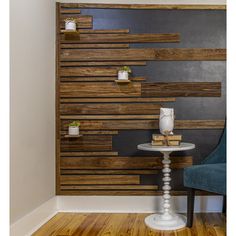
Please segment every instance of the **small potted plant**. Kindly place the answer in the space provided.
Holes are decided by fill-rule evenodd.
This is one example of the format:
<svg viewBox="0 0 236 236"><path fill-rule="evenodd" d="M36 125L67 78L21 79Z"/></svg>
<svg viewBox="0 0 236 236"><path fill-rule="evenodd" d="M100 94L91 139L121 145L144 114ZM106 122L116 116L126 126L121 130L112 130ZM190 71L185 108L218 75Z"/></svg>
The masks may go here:
<svg viewBox="0 0 236 236"><path fill-rule="evenodd" d="M130 67L126 66L123 66L118 72L118 80L128 80L129 76L129 74L133 71L131 71Z"/></svg>
<svg viewBox="0 0 236 236"><path fill-rule="evenodd" d="M69 126L68 133L69 131L69 135L79 135L79 130L80 122L76 121L71 122L68 126Z"/></svg>
<svg viewBox="0 0 236 236"><path fill-rule="evenodd" d="M76 31L76 24L77 20L74 18L67 18L63 21L65 21L65 30Z"/></svg>

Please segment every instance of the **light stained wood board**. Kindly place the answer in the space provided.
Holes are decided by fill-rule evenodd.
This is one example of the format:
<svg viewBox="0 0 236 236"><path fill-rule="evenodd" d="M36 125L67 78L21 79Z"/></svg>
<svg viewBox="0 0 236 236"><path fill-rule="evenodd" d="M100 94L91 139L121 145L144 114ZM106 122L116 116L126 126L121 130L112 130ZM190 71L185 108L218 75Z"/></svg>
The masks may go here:
<svg viewBox="0 0 236 236"><path fill-rule="evenodd" d="M108 157L113 156L118 156L118 152L104 151L94 152L96 151L88 151L84 152L62 152L60 153L61 157L82 157L80 156L85 157L97 157L110 156Z"/></svg>
<svg viewBox="0 0 236 236"><path fill-rule="evenodd" d="M226 49L198 48L190 48L192 49L184 48L157 48L159 49L151 48L137 48L135 49L88 49L80 50L82 49L75 50L67 49L63 49L61 55L61 60L64 61L111 61L118 60L116 61L132 60L165 61L226 61Z"/></svg>
<svg viewBox="0 0 236 236"><path fill-rule="evenodd" d="M140 184L140 179L139 175L61 175L60 177L60 181L61 185L86 185L90 184L99 185L105 185L124 184Z"/></svg>
<svg viewBox="0 0 236 236"><path fill-rule="evenodd" d="M158 186L156 185L89 185L91 186L85 185L77 185L73 186L67 185L62 185L61 188L61 190L157 190L158 188Z"/></svg>
<svg viewBox="0 0 236 236"><path fill-rule="evenodd" d="M176 100L176 98L170 97L158 98L160 97L138 97L136 98L61 98L60 101L62 103L139 103L139 102L143 103L147 103L152 102L152 103L157 102L157 103L162 102L175 102Z"/></svg>
<svg viewBox="0 0 236 236"><path fill-rule="evenodd" d="M74 114L87 115L103 115L107 114L118 115L124 114L129 115L144 115L153 114L158 115L160 112L161 105L157 103L130 103L126 104L124 103L118 104L120 103L110 104L112 103L100 104L96 103L92 104L92 103L88 104L84 103L85 104L77 103L62 103L64 104L60 104L60 113L63 115L70 115Z"/></svg>
<svg viewBox="0 0 236 236"><path fill-rule="evenodd" d="M64 41L63 41L61 45L61 49L100 49L119 48L126 49L124 48L129 48L129 44L119 43L114 44L110 43L103 43L97 44L99 43L94 44L90 43L89 44L85 43L84 44L72 43L68 43L68 41L66 40ZM78 66L80 66L79 63ZM74 63L76 63L75 61ZM71 63L72 65L72 62ZM63 63L62 64L63 66Z"/></svg>
<svg viewBox="0 0 236 236"><path fill-rule="evenodd" d="M137 9L143 10L141 9L152 10L202 10L226 10L226 5L224 4L196 4L115 4L95 3L63 3L62 7L67 8L83 8L112 9L134 9L139 10Z"/></svg>
<svg viewBox="0 0 236 236"><path fill-rule="evenodd" d="M82 120L81 123L81 130L141 130L158 129L159 127L159 120L155 119L156 120L137 120L139 121L131 120ZM175 120L175 129L188 129L192 130L197 129L223 129L224 127L225 121L223 120ZM65 120L61 121L61 126L62 130L66 130L67 128L67 124L72 121L70 120Z"/></svg>
<svg viewBox="0 0 236 236"><path fill-rule="evenodd" d="M109 77L108 76L106 77L100 77L102 76L97 77L93 76L95 77L61 77L61 81L64 82L112 82L110 81L115 82L116 79L117 81L117 76L115 77L111 77L113 76ZM129 78L130 81L137 82L141 82L146 80L146 78L144 77L133 77Z"/></svg>
<svg viewBox="0 0 236 236"><path fill-rule="evenodd" d="M140 97L141 95L141 84L137 82L123 85L119 85L114 82L103 82L101 83L91 82L75 83L71 83L67 82L69 83L61 83L60 88L60 93L61 97Z"/></svg>
<svg viewBox="0 0 236 236"><path fill-rule="evenodd" d="M138 66L145 66L146 64L146 62L142 61L109 61L89 62L85 62L81 61L83 62L61 62L61 66L65 67L69 66L68 67L74 66L72 67L79 66L126 66L124 65L129 66L135 65Z"/></svg>

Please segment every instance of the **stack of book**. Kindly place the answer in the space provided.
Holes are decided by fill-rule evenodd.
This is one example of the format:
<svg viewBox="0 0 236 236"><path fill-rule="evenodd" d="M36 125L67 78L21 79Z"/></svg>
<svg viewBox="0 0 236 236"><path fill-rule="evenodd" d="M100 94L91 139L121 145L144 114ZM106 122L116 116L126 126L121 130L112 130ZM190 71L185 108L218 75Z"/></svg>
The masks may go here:
<svg viewBox="0 0 236 236"><path fill-rule="evenodd" d="M152 137L152 145L155 146L179 146L182 139L182 135L166 135L166 136L159 134L153 134Z"/></svg>

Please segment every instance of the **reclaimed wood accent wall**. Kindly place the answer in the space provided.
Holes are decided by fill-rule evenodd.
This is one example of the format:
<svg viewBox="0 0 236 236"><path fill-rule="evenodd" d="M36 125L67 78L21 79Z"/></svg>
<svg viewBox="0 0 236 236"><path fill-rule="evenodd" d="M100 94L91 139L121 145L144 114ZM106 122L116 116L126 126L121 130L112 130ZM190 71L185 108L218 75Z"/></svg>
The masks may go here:
<svg viewBox="0 0 236 236"><path fill-rule="evenodd" d="M112 27L119 24L115 22L121 11L128 11L131 15L138 11L146 11L141 17L146 18L150 10L153 15L156 10L159 14L165 12L175 17L179 10L185 10L182 14L187 14L191 10L197 20L196 13L202 14L207 11L225 12L225 6L189 5L159 5L93 4L71 3L56 3L56 10L56 43L57 47L56 72L56 191L58 195L157 195L161 194L161 156L154 153L146 153L136 150L136 144L150 141L152 132L157 132L160 107L174 107L176 111L176 120L175 125L176 133L183 133L184 140L198 144L196 152L184 152L172 157L173 178L175 194L183 194L181 169L198 161L214 147L224 126L224 92L225 88L218 76L215 80L207 79L209 74L203 62L213 63L214 69L224 71L222 64L226 59L226 52L225 47L209 47L185 46L182 41L189 43L178 27L171 30L140 32L136 29L126 27ZM169 74L159 79L158 69L169 71L176 68L178 62L184 72L185 63L193 63L189 71L202 78L185 77L175 79L175 73L172 74L173 78L169 78ZM118 70L124 65L131 66L134 72L130 84L119 84L115 82ZM74 35L64 35L62 31L64 27L64 19L69 17L77 18L79 34ZM67 136L68 124L75 120L81 121L80 132L83 136L75 139ZM212 115L203 116L197 114L212 108ZM144 68L149 68L158 72L154 75ZM209 139L202 141L202 135L208 135ZM197 64L198 74L193 69L197 62L203 64ZM204 108L204 100L210 107ZM168 64L168 68L162 66L164 62ZM153 63L157 63L157 68L152 67ZM104 11L110 14L104 16ZM198 24L197 30L202 30ZM205 72L207 76L202 79Z"/></svg>

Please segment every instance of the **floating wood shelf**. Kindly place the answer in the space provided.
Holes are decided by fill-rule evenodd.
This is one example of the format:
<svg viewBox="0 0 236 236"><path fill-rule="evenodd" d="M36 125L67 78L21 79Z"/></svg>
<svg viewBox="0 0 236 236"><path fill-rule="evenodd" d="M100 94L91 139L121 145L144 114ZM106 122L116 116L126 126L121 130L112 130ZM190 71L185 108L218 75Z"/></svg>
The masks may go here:
<svg viewBox="0 0 236 236"><path fill-rule="evenodd" d="M68 40L79 39L80 33L78 30L61 30L61 34L62 32L65 36L65 40Z"/></svg>
<svg viewBox="0 0 236 236"><path fill-rule="evenodd" d="M82 135L70 135L68 134L63 137L68 138L78 138L84 136Z"/></svg>
<svg viewBox="0 0 236 236"><path fill-rule="evenodd" d="M132 81L130 80L115 80L116 83L121 84L130 83Z"/></svg>

